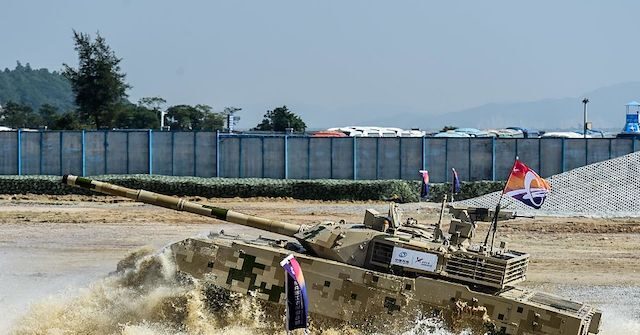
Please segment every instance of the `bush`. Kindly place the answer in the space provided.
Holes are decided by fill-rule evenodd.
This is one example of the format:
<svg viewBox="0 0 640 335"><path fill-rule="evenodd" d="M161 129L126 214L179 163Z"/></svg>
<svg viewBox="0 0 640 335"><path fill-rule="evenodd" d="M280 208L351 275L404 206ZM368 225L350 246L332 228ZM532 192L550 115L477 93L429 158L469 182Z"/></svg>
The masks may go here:
<svg viewBox="0 0 640 335"><path fill-rule="evenodd" d="M394 180L295 180L273 179L184 177L153 175L103 175L90 178L130 188L147 190L168 195L214 197L226 198L233 197L290 197L298 199L327 200L383 200L401 202L419 202L420 182L416 181ZM61 184L61 176L0 176L0 194L39 194L58 195L75 194L90 195L96 193L82 189ZM462 184L461 193L456 196L456 200L466 199L502 189L504 182L467 182ZM448 184L431 184L430 201L441 201L444 194L450 189Z"/></svg>

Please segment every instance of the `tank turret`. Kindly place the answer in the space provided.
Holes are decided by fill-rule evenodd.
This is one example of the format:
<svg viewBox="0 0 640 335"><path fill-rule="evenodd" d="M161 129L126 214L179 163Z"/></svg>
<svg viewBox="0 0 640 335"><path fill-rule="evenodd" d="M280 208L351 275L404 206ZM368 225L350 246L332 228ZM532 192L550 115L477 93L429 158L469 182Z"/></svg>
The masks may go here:
<svg viewBox="0 0 640 335"><path fill-rule="evenodd" d="M480 246L472 246L469 242L475 232L475 219L482 219L490 213L481 209L452 209L452 213L465 219L452 221L449 231L450 237L443 236L440 228L420 224L412 218L402 223L397 205L392 203L388 212L383 214L371 209L367 210L363 223L323 222L309 227L244 214L224 208L191 202L180 198L142 190L137 190L72 175L64 175L62 183L112 195L121 196L137 201L180 211L184 211L292 237L296 239L309 254L358 267L410 276L428 276L449 278L484 287L490 290L499 290L526 279L529 254L502 248L494 252ZM440 238L434 238L434 230L439 232Z"/></svg>

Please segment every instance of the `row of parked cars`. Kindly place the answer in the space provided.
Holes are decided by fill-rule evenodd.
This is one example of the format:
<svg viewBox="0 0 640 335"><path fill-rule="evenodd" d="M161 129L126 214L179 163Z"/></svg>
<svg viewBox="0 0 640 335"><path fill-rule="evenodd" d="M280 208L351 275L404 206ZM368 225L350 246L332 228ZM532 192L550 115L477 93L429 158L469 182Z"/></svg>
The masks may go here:
<svg viewBox="0 0 640 335"><path fill-rule="evenodd" d="M428 136L444 138L464 138L479 137L514 138L585 138L581 132L542 132L537 130L518 127L512 127L497 129L482 130L474 128L458 128L436 133L429 133L416 129L408 130L392 127L378 127L350 126L348 127L342 127L330 128L326 130L313 133L314 137L419 137ZM603 132L595 130L589 130L587 134L587 138L593 138L608 137Z"/></svg>

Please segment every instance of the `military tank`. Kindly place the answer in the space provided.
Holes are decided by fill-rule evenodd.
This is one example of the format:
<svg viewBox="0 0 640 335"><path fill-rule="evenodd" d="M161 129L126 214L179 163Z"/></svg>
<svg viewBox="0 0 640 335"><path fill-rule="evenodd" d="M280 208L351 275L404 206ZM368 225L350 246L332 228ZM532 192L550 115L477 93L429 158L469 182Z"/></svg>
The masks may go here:
<svg viewBox="0 0 640 335"><path fill-rule="evenodd" d="M190 238L169 245L174 255L177 270L229 291L255 295L261 300L284 305L285 275L279 264L284 257L294 253L303 269L308 289L310 311L313 317L344 321L354 324L364 324L383 317L390 321L418 313L444 313L451 322L461 319L479 321L494 334L568 334L575 335L598 334L601 312L593 306L565 299L558 296L515 286L526 279L529 257L527 253L510 250L504 242L494 249L486 244L476 245L471 243L478 221L489 221L495 212L482 208L448 208L453 217L446 234L442 228L442 213L438 222L431 225L420 224L412 218L402 222L396 205L391 203L387 214L367 209L362 223L325 222L307 226L247 215L227 209L142 190L136 190L72 175L65 175L61 180L65 184L175 210L184 211L270 232L283 237L247 239L223 233L213 233L205 238ZM514 214L502 211L496 219L511 219Z"/></svg>

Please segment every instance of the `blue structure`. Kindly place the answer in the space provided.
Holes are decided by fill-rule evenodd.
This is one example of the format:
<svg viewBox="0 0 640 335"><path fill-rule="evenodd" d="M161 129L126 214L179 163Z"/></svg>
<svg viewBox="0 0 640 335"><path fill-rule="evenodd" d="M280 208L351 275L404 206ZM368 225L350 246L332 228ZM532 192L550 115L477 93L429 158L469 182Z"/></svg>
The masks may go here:
<svg viewBox="0 0 640 335"><path fill-rule="evenodd" d="M640 107L640 103L635 101L631 101L625 105L626 107L626 122L623 131L616 137L640 137L640 125L639 121Z"/></svg>

